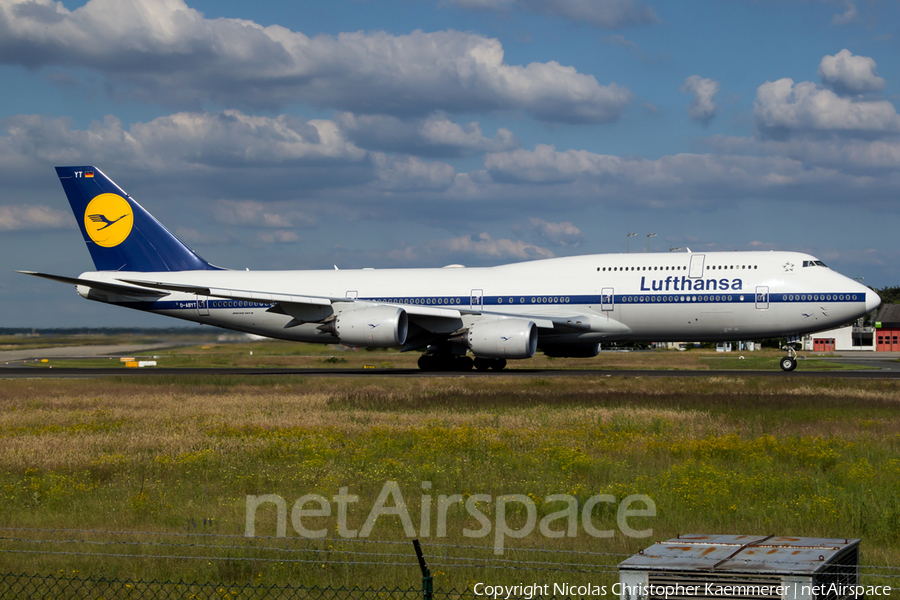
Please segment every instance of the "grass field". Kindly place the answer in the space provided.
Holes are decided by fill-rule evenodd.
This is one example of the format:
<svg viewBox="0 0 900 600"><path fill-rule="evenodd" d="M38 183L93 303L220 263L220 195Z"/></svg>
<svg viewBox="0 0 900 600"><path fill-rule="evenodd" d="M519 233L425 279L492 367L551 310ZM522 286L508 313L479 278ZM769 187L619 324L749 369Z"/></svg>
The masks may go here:
<svg viewBox="0 0 900 600"><path fill-rule="evenodd" d="M347 527L359 531L389 480L396 482L440 587L574 580L551 569L595 571L579 582L608 583L618 580L609 566L653 542L683 533L764 534L863 539L863 564L896 568L879 574L900 574L900 385L894 382L712 376L702 379L620 377L440 379L152 376L85 380L9 380L0 385L0 526L7 528L98 530L150 532L142 535L4 530L0 567L5 572L66 573L243 583L292 583L308 585L416 585L419 574L399 516L380 516L366 540L341 538L335 501L328 516L302 516L303 527L327 530L324 540L303 539L293 530L292 504L306 494L318 494L329 501L345 487L360 500L348 506ZM500 497L505 499L505 520L513 531L526 525L526 505L511 501L513 493L530 497L540 520L566 506L545 498L562 493L576 499L578 508L597 493L615 496L615 502L599 502L588 517L595 528L613 531L610 538L591 537L577 518L574 537L550 538L536 529L521 539L506 538L502 557L493 552ZM247 495L284 497L287 512L286 539L245 539ZM439 495L468 497L487 493L492 499L477 505L493 528L485 537L465 537L462 530L484 531L484 526L457 502L446 510L446 537L438 537L437 510ZM626 537L616 520L616 505L631 494L643 494L655 502L656 516L633 516L627 523L635 530L653 529L650 538ZM261 506L255 518L256 536L276 535L276 509L272 504ZM431 496L427 536L420 520L423 495ZM549 529L565 531L570 522L557 518ZM176 537L201 533L236 537ZM111 554L169 557L136 559ZM671 353L679 361L692 355Z"/></svg>

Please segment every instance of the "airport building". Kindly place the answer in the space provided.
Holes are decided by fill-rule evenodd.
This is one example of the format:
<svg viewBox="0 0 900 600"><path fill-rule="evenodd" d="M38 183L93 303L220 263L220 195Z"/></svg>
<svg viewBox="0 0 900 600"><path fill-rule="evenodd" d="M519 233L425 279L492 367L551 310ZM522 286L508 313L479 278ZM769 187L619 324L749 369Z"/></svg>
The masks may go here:
<svg viewBox="0 0 900 600"><path fill-rule="evenodd" d="M875 343L877 351L900 351L900 304L885 304L880 307L874 319L875 325Z"/></svg>
<svg viewBox="0 0 900 600"><path fill-rule="evenodd" d="M900 304L884 304L879 308L872 321L875 326L869 327L864 327L859 324L838 328L803 336L803 350L824 352L857 350L887 352L900 352Z"/></svg>
<svg viewBox="0 0 900 600"><path fill-rule="evenodd" d="M876 351L875 343L874 328L852 325L802 336L802 349L806 351L823 352L846 351Z"/></svg>

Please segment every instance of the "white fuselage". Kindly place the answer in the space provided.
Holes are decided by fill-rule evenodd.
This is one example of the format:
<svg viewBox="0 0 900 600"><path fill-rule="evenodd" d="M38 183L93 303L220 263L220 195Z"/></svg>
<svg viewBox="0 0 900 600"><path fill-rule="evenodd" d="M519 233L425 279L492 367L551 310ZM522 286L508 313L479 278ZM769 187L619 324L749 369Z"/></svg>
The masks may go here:
<svg viewBox="0 0 900 600"><path fill-rule="evenodd" d="M255 301L233 299L211 292L211 296L174 292L157 299L142 296L138 287L133 297L78 285L79 293L85 297L206 324L283 339L331 343L337 340L311 322L289 327L292 316L270 310L275 295L357 299L347 307L377 304L455 309L461 312L460 325L488 315L588 315L599 323L604 319L624 324L630 332L612 335L598 330L562 333L541 331L541 343L573 343L617 340L640 341L701 341L753 339L794 335L826 329L854 320L878 306L878 296L868 288L824 266L810 255L788 252L709 253L609 254L549 259L484 268L375 269L310 271L186 271L153 273L93 272L82 274L82 279L116 282L133 279L243 291Z"/></svg>

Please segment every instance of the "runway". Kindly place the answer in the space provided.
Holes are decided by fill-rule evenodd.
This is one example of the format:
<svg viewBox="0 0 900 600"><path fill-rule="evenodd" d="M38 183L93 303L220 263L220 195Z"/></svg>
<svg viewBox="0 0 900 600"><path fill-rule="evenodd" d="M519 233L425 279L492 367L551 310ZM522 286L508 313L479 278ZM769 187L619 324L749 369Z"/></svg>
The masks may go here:
<svg viewBox="0 0 900 600"><path fill-rule="evenodd" d="M435 378L530 377L540 378L591 377L672 377L685 378L708 377L767 377L802 378L875 379L885 380L900 379L900 364L894 363L881 369L832 371L802 371L802 364L794 372L784 372L776 367L770 370L637 370L571 369L567 370L525 369L507 369L501 372L486 371L448 372L425 372L415 369L267 368L160 368L126 369L121 367L101 368L67 368L6 367L0 368L0 379L33 378L93 378L114 376L121 377L188 376L238 376L251 378L265 376L328 377L395 377L399 378L422 377Z"/></svg>
<svg viewBox="0 0 900 600"><path fill-rule="evenodd" d="M120 355L126 355L130 353L140 353L177 347L188 344L181 344L168 342L153 344L127 344L83 346L58 346L39 348L26 348L15 350L6 350L0 351L0 366L4 366L3 363L22 362L27 360L44 359L62 359L107 357L116 358Z"/></svg>

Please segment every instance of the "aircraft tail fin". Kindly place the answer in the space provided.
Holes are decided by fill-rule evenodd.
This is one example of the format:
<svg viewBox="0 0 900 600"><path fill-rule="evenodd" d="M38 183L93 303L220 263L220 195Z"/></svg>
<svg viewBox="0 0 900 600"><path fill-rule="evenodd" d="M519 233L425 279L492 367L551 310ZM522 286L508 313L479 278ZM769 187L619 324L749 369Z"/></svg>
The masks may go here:
<svg viewBox="0 0 900 600"><path fill-rule="evenodd" d="M55 167L96 268L100 271L133 271L142 272L204 270L218 269L200 257L96 167L91 166Z"/></svg>

